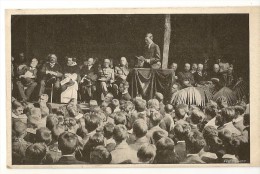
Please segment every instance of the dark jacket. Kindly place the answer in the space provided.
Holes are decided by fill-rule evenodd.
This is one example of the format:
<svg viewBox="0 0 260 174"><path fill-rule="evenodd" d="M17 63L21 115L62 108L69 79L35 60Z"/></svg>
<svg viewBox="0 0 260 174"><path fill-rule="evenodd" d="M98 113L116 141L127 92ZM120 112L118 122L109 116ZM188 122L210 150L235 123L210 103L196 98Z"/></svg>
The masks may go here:
<svg viewBox="0 0 260 174"><path fill-rule="evenodd" d="M150 62L151 65L157 63L159 60L160 62L161 57L160 59L160 49L158 45L154 43L152 43L150 47L146 45L145 47L144 54L145 59L151 59Z"/></svg>
<svg viewBox="0 0 260 174"><path fill-rule="evenodd" d="M79 161L73 156L62 156L56 164L87 164L85 162Z"/></svg>

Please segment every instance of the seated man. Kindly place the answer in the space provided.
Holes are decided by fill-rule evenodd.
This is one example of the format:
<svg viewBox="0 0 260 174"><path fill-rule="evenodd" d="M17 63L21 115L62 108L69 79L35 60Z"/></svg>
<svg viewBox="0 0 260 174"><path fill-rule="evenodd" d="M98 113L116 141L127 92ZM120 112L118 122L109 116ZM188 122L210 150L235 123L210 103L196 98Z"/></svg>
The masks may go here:
<svg viewBox="0 0 260 174"><path fill-rule="evenodd" d="M198 64L197 71L192 75L194 75L194 79L197 86L201 85L206 81L206 77L203 71L203 64Z"/></svg>
<svg viewBox="0 0 260 174"><path fill-rule="evenodd" d="M68 103L71 99L75 99L77 101L78 82L79 76L79 67L78 67L75 59L70 57L67 57L67 64L64 68L64 74L63 79L61 82L61 91L62 89L61 96L61 103Z"/></svg>
<svg viewBox="0 0 260 174"><path fill-rule="evenodd" d="M24 64L20 65L17 70L18 70L17 73L19 75L18 79L16 83L18 87L19 92L21 97L24 101L28 101L29 100L32 93L34 89L37 85L36 81L37 75L37 68L36 68L38 64L38 60L35 58L34 57L31 61L30 66L28 66Z"/></svg>
<svg viewBox="0 0 260 174"><path fill-rule="evenodd" d="M60 79L62 76L62 71L61 67L57 62L57 58L55 54L49 54L48 57L49 61L44 64L41 70L41 76L42 80L41 81L41 85L39 95L40 96L45 93L45 89L46 85L53 84L54 84L54 87L56 90L60 88Z"/></svg>
<svg viewBox="0 0 260 174"><path fill-rule="evenodd" d="M100 81L101 91L103 95L104 96L100 98L103 99L106 95L108 92L108 88L111 88L112 84L113 83L115 78L114 77L114 71L111 67L110 69L110 63L111 63L109 59L104 59L103 67L99 68L98 72L99 74L99 78L98 80Z"/></svg>
<svg viewBox="0 0 260 174"><path fill-rule="evenodd" d="M199 64L193 63L192 66L191 70L189 71L193 74L197 71L198 65Z"/></svg>
<svg viewBox="0 0 260 174"><path fill-rule="evenodd" d="M114 85L117 85L117 89L119 85L119 84L127 79L127 77L129 73L128 63L126 58L125 57L121 57L120 62L120 64L119 65L115 67L115 81Z"/></svg>
<svg viewBox="0 0 260 174"><path fill-rule="evenodd" d="M190 65L189 63L185 63L184 70L185 71L179 72L178 77L178 79L183 88L189 87L194 85L195 83L193 74L190 71Z"/></svg>
<svg viewBox="0 0 260 174"><path fill-rule="evenodd" d="M84 64L81 69L80 72L81 79L80 83L80 87L81 101L85 102L89 102L90 100L94 98L96 91L96 90L97 70L94 64L95 63L93 58L89 58L84 60Z"/></svg>

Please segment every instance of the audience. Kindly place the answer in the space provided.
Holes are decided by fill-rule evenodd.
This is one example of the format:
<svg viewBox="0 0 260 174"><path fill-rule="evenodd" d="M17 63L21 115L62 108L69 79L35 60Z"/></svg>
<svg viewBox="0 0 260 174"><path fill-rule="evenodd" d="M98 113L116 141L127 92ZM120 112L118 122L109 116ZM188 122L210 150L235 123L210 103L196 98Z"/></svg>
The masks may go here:
<svg viewBox="0 0 260 174"><path fill-rule="evenodd" d="M121 57L121 63L114 69L110 59L105 59L103 67L97 69L92 57L88 66L84 66L84 73L81 71L74 58L68 58L68 64L66 70L62 70L55 54L50 54L48 62L44 63L39 75L43 78L38 80L33 80L33 83L40 82L40 90L35 101L30 100L30 95L20 97L21 100L12 97L12 111L11 115L12 125L12 162L17 165L28 164L37 165L68 164L170 164L237 163L250 163L250 116L248 111L249 105L248 100L238 101L233 105L229 105L229 97L224 94L214 101L208 99L204 106L198 106L179 101L175 105L167 100L167 91L155 92L152 98L147 99L141 94L132 97L128 91L131 84L128 80L128 76L131 72L125 57ZM202 63L192 63L192 69L189 63L185 63L184 70L175 77L176 83L172 84L177 86L175 92L195 85L197 89L207 87L206 82L211 81L207 84L217 84L212 91L219 89L223 80L218 63L213 66L214 71L205 73ZM89 98L74 97L64 104L52 104L48 102L52 96L48 95L47 89L51 83L55 93L59 91L61 81L69 77L68 73L81 75L71 80L65 81L61 88L67 83L66 91L73 85L76 92L78 83L83 85L78 78L82 77L87 78L86 74L91 73L91 86L85 81L84 96ZM171 67L175 72L178 66L174 62ZM102 93L102 99L95 97ZM84 106L77 103L84 100ZM99 80L95 73L99 73Z"/></svg>

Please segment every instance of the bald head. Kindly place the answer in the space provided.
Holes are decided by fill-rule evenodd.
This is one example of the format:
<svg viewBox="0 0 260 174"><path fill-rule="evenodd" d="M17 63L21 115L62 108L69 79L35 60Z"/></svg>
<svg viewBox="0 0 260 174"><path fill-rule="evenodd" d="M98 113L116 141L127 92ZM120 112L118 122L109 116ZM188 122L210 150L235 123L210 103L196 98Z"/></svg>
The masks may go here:
<svg viewBox="0 0 260 174"><path fill-rule="evenodd" d="M214 64L213 69L213 70L215 73L219 72L220 68L221 67L217 64Z"/></svg>

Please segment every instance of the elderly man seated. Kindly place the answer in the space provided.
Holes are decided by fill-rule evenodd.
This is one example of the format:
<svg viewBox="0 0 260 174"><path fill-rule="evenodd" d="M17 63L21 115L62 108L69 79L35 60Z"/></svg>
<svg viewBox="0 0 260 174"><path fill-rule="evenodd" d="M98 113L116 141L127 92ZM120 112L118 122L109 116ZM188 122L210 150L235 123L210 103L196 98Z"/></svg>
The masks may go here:
<svg viewBox="0 0 260 174"><path fill-rule="evenodd" d="M67 103L72 99L78 100L77 99L78 84L79 76L79 68L77 65L75 58L68 57L67 60L67 64L64 68L64 74L63 79L61 82L61 91L62 89L61 96L61 103Z"/></svg>

